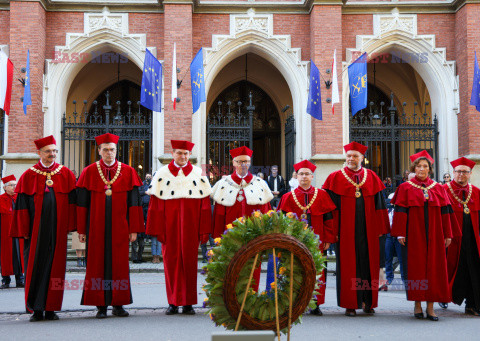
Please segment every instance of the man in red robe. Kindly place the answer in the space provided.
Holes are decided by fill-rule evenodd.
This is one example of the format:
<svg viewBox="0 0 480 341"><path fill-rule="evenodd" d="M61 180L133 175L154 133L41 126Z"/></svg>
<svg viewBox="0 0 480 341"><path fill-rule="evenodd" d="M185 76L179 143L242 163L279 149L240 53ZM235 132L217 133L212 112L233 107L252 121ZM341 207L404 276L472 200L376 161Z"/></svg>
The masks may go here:
<svg viewBox="0 0 480 341"><path fill-rule="evenodd" d="M249 172L253 151L245 146L243 146L229 151L233 161L234 173L219 180L213 187L211 196L215 203L213 215L213 230L215 238L220 236L226 230L226 226L240 217L250 216L255 211L259 211L265 213L271 209L270 202L274 197L267 183L260 178L253 175ZM254 272L255 283L252 286L253 290L258 291L260 277L261 265Z"/></svg>
<svg viewBox="0 0 480 341"><path fill-rule="evenodd" d="M293 212L297 214L297 217L307 221L317 235L319 235L320 241L319 247L324 255L331 243L336 243L338 232L333 220L333 212L336 208L329 195L325 190L316 188L311 185L316 166L307 160L305 160L293 165L299 182L299 187L283 195L280 203L278 209L286 213ZM320 284L319 293L316 297L316 302L317 306L312 312L312 314L321 316L323 314L319 306L325 303L326 275L326 267L322 272L322 276L319 278Z"/></svg>
<svg viewBox="0 0 480 341"><path fill-rule="evenodd" d="M13 214L14 205L17 195L15 192L15 188L17 183L14 175L10 175L1 179L4 185L5 194L0 195L0 263L2 279L2 283L0 289L4 289L9 288L11 280L10 276L15 274L16 283L16 287L24 287L23 266L22 256L23 252L23 239L15 238L10 238L10 230Z"/></svg>
<svg viewBox="0 0 480 341"><path fill-rule="evenodd" d="M451 285L452 295L452 301L456 304L461 305L465 299L465 313L471 315L480 316L480 246L479 223L480 197L480 189L468 183L475 164L476 163L464 157L462 157L451 162L454 172L453 174L454 180L444 185L443 185L450 198L457 223L462 232L460 236L453 238L451 243L447 251L447 264L449 281Z"/></svg>
<svg viewBox="0 0 480 341"><path fill-rule="evenodd" d="M81 304L97 306L96 318L106 318L109 304L113 307L112 314L121 317L130 315L122 306L133 303L131 291L129 273L129 242L135 241L137 233L144 232L144 224L142 208L139 191L142 182L133 168L116 160L117 144L120 137L108 133L96 137L99 155L102 159L86 167L82 172L77 183L77 226L80 242L87 242L87 262L86 273Z"/></svg>
<svg viewBox="0 0 480 341"><path fill-rule="evenodd" d="M177 314L179 305L184 307L181 313L191 315L196 313L192 306L197 303L197 274L199 241L206 242L210 233L212 233L210 195L211 189L208 179L202 175L202 169L192 165L189 161L194 144L188 141L171 140L173 160L167 165L159 169L154 175L148 193L151 197L147 217L147 234L156 237L162 244L167 296L169 305L166 312L167 315Z"/></svg>
<svg viewBox="0 0 480 341"><path fill-rule="evenodd" d="M67 246L67 239L68 233L75 230L75 177L69 169L55 162L58 151L54 137L50 136L35 141L40 159L38 163L23 173L19 180L15 190L17 194L10 237L24 238L24 255L26 279L25 286L25 298L27 311L34 312L29 321L34 322L42 320L58 320L58 315L54 312L61 310L66 266Z"/></svg>
<svg viewBox="0 0 480 341"><path fill-rule="evenodd" d="M346 308L345 316L356 316L356 309L362 309L366 313L371 314L375 312L373 308L377 307L378 301L379 255L379 236L389 233L389 221L385 202L382 192L385 186L375 173L362 167L362 163L367 147L355 142L353 142L344 146L347 166L330 174L324 183L323 187L330 195L337 208L334 214L335 223L338 224L339 238L337 245L336 258L337 302L340 307Z"/></svg>

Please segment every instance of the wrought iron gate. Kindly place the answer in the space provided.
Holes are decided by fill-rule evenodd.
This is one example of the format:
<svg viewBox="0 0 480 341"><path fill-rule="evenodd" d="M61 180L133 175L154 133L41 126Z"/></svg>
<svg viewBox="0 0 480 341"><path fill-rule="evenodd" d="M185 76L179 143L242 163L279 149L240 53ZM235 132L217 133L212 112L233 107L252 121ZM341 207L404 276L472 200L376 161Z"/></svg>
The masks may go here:
<svg viewBox="0 0 480 341"><path fill-rule="evenodd" d="M242 146L247 146L252 149L253 139L253 113L255 109L252 100L252 94L250 91L249 96L249 104L242 112L242 102L235 103L237 111L232 111L233 104L230 100L225 107L222 102L218 102L218 113L208 115L207 122L207 162L206 173L213 185L223 175L227 175L231 173L231 164L229 158L229 150Z"/></svg>
<svg viewBox="0 0 480 341"><path fill-rule="evenodd" d="M121 102L116 100L116 107L114 111L110 103L110 94L108 90L105 94L105 103L99 112L98 101L93 101L91 110L87 112L87 101L83 101L84 112L77 113L76 101L74 101L74 112L70 115L64 115L62 122L62 161L67 167L76 172L78 176L84 167L100 159L94 137L108 132L121 136L117 148L117 159L122 162L131 166L138 172L142 179L147 172L151 172L152 162L152 150L151 146L152 134L152 112L140 106L140 102L136 102L136 107L132 107L132 101Z"/></svg>
<svg viewBox="0 0 480 341"><path fill-rule="evenodd" d="M289 179L292 171L293 173L293 165L295 161L295 140L296 136L294 115L293 114L287 118L285 125L285 160L286 174L286 178Z"/></svg>
<svg viewBox="0 0 480 341"><path fill-rule="evenodd" d="M405 112L406 103L404 101L402 113L398 113L397 109L394 104L394 96L392 92L390 100L390 105L387 109L383 101L378 105L370 101L368 113L362 111L350 118L350 141L356 141L369 147L365 156L365 166L375 171L382 180L391 179L392 186L387 187L387 193L393 192L402 180L403 174L408 168L410 164L409 156L424 149L428 151L435 159L435 178L438 178L438 122L435 114L432 120L426 109L429 103L425 103L424 113L416 113L418 103L414 103L413 113L409 114Z"/></svg>

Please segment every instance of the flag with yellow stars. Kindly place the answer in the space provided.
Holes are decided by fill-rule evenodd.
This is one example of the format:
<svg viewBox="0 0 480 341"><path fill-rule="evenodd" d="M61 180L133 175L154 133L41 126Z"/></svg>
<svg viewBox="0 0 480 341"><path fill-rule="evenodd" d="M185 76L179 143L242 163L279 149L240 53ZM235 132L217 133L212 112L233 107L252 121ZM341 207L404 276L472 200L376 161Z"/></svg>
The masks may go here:
<svg viewBox="0 0 480 341"><path fill-rule="evenodd" d="M26 74L24 84L23 107L24 114L27 115L27 105L31 105L32 103L31 95L30 80L30 59L29 50L27 51L27 55Z"/></svg>
<svg viewBox="0 0 480 341"><path fill-rule="evenodd" d="M141 105L151 110L157 112L161 112L162 80L162 65L151 52L147 49L146 51L143 69L142 81L141 88L141 96L140 101Z"/></svg>
<svg viewBox="0 0 480 341"><path fill-rule="evenodd" d="M204 75L203 56L203 52L202 47L198 52L195 57L191 63L190 67L191 79L192 103L192 113L194 114L199 108L201 103L206 101L205 88Z"/></svg>
<svg viewBox="0 0 480 341"><path fill-rule="evenodd" d="M472 89L470 105L476 106L476 110L480 112L480 70L476 54L476 50L475 52L474 69L474 73Z"/></svg>
<svg viewBox="0 0 480 341"><path fill-rule="evenodd" d="M311 59L310 66L310 86L308 100L307 109L307 113L319 120L322 120L322 112L321 93L321 89L320 74L318 69L314 62Z"/></svg>

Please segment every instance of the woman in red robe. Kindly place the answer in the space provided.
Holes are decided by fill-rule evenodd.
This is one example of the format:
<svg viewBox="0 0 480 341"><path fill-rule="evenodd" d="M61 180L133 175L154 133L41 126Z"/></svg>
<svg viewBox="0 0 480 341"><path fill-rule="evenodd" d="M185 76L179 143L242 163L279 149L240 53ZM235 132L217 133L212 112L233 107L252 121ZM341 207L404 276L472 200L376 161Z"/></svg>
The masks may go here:
<svg viewBox="0 0 480 341"><path fill-rule="evenodd" d="M399 186L391 203L395 205L395 209L391 235L397 237L402 247L402 257L405 269L407 300L415 301L414 316L420 319L424 318L421 304L422 300L427 302L427 318L433 321L439 321L433 309L433 302L447 302L451 301L449 287L446 257L446 248L451 242L454 218L450 200L443 186L429 178L433 171L433 159L425 150L410 157L411 161L410 171L415 173L415 177Z"/></svg>

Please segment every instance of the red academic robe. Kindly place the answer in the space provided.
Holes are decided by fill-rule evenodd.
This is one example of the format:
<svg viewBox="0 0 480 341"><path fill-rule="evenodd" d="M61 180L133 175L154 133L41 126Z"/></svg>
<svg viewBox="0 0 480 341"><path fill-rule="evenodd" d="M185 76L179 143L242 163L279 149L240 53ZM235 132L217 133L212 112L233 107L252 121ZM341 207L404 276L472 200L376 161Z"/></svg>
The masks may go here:
<svg viewBox="0 0 480 341"><path fill-rule="evenodd" d="M189 163L180 170L173 161L168 165L163 167L154 174L151 184L147 194L151 195L147 217L147 225L146 234L157 237L162 244L162 248L168 303L177 306L193 305L197 304L197 284L198 250L200 239L206 241L212 232L211 217L211 207L209 197L211 190L207 177L203 176L201 168L193 166Z"/></svg>
<svg viewBox="0 0 480 341"><path fill-rule="evenodd" d="M338 230L333 218L333 211L337 208L326 191L318 188L318 193L315 201L307 212L311 218L311 225L315 234L319 235L320 240L319 249L324 253L323 246L324 243L336 243L337 241ZM278 209L286 213L291 212L296 213L299 219L303 213L303 210L299 208L295 201L291 192L289 192L283 195L278 207ZM308 195L308 204L313 199L315 189L313 186L306 191L299 187L295 190L295 194L301 206L306 206L305 199L305 194ZM325 303L326 278L326 267L322 272L321 276L319 279L320 283L319 293L316 297L318 306Z"/></svg>
<svg viewBox="0 0 480 341"><path fill-rule="evenodd" d="M473 234L469 234L474 236L477 252L477 253L474 257L480 257L480 243L479 222L480 200L480 190L477 186L472 186L472 195L467 205L470 211L468 215L464 213L464 206L454 198L447 184L444 185L445 190L451 201L456 223L454 227L454 237L450 245L447 250L447 264L448 274L451 290L455 281L457 272L458 269L463 237L462 232L466 228L470 228L473 230ZM458 185L455 181L451 181L450 184L457 197L463 200L462 186ZM468 195L468 186L465 186L465 199ZM464 226L465 219L469 219L468 226ZM462 265L468 267L465 263Z"/></svg>
<svg viewBox="0 0 480 341"><path fill-rule="evenodd" d="M273 194L264 180L253 175L249 172L244 178L240 178L236 172L231 175L218 181L213 188L212 195L215 203L213 215L213 232L214 238L219 237L226 229L226 225L230 224L240 217L248 217L255 211L259 211L265 213L271 210L270 202L273 198ZM258 291L261 272L261 264L254 272L254 283L251 289Z"/></svg>
<svg viewBox="0 0 480 341"><path fill-rule="evenodd" d="M402 258L405 271L407 295L407 300L414 301L443 302L449 302L451 295L449 288L445 244L444 240L452 237L452 223L456 224L454 218L450 200L442 185L438 183L428 191L429 199L425 199L423 191L406 182L400 185L397 189L391 203L395 205L391 236L396 237L406 237L406 246L402 247ZM427 187L434 182L430 179L426 179L424 183L416 177L410 181L414 184Z"/></svg>
<svg viewBox="0 0 480 341"><path fill-rule="evenodd" d="M14 205L17 195L16 193L12 196L5 193L0 196L0 259L1 275L4 276L18 275L23 273L23 252L24 246L23 239L13 238L10 237L10 229L13 218L13 211Z"/></svg>
<svg viewBox="0 0 480 341"><path fill-rule="evenodd" d="M77 226L78 234L87 234L87 266L81 304L97 306L119 306L133 303L131 292L129 273L129 234L145 232L143 213L138 188L143 185L136 171L131 167L122 163L120 173L116 181L111 186L112 196L105 195L106 186L100 176L96 162L84 168L77 182ZM106 179L113 179L118 167L118 160L109 168L100 160L101 169Z"/></svg>
<svg viewBox="0 0 480 341"><path fill-rule="evenodd" d="M389 224L388 215L382 191L385 187L377 175L372 170L367 170L367 180L360 190L361 197L355 198L355 186L348 181L340 170L330 174L324 183L323 187L329 194L338 209L334 213L334 220L338 227L339 237L337 244L336 260L337 302L339 306L348 309L361 309L363 303L370 308L374 308L378 306L379 251L379 236L389 232ZM345 166L345 173L353 180L357 179L358 183L363 181L364 168L354 172Z"/></svg>
<svg viewBox="0 0 480 341"><path fill-rule="evenodd" d="M15 206L13 220L10 233L10 237L26 238L24 255L26 276L25 289L26 310L61 311L66 266L67 244L68 233L75 230L75 177L69 169L63 166L59 172L52 176L53 187L46 187L46 176L37 173L30 169L23 173L19 180L15 190L18 194ZM39 162L33 167L41 171L53 172L62 166L56 163L46 170Z"/></svg>

